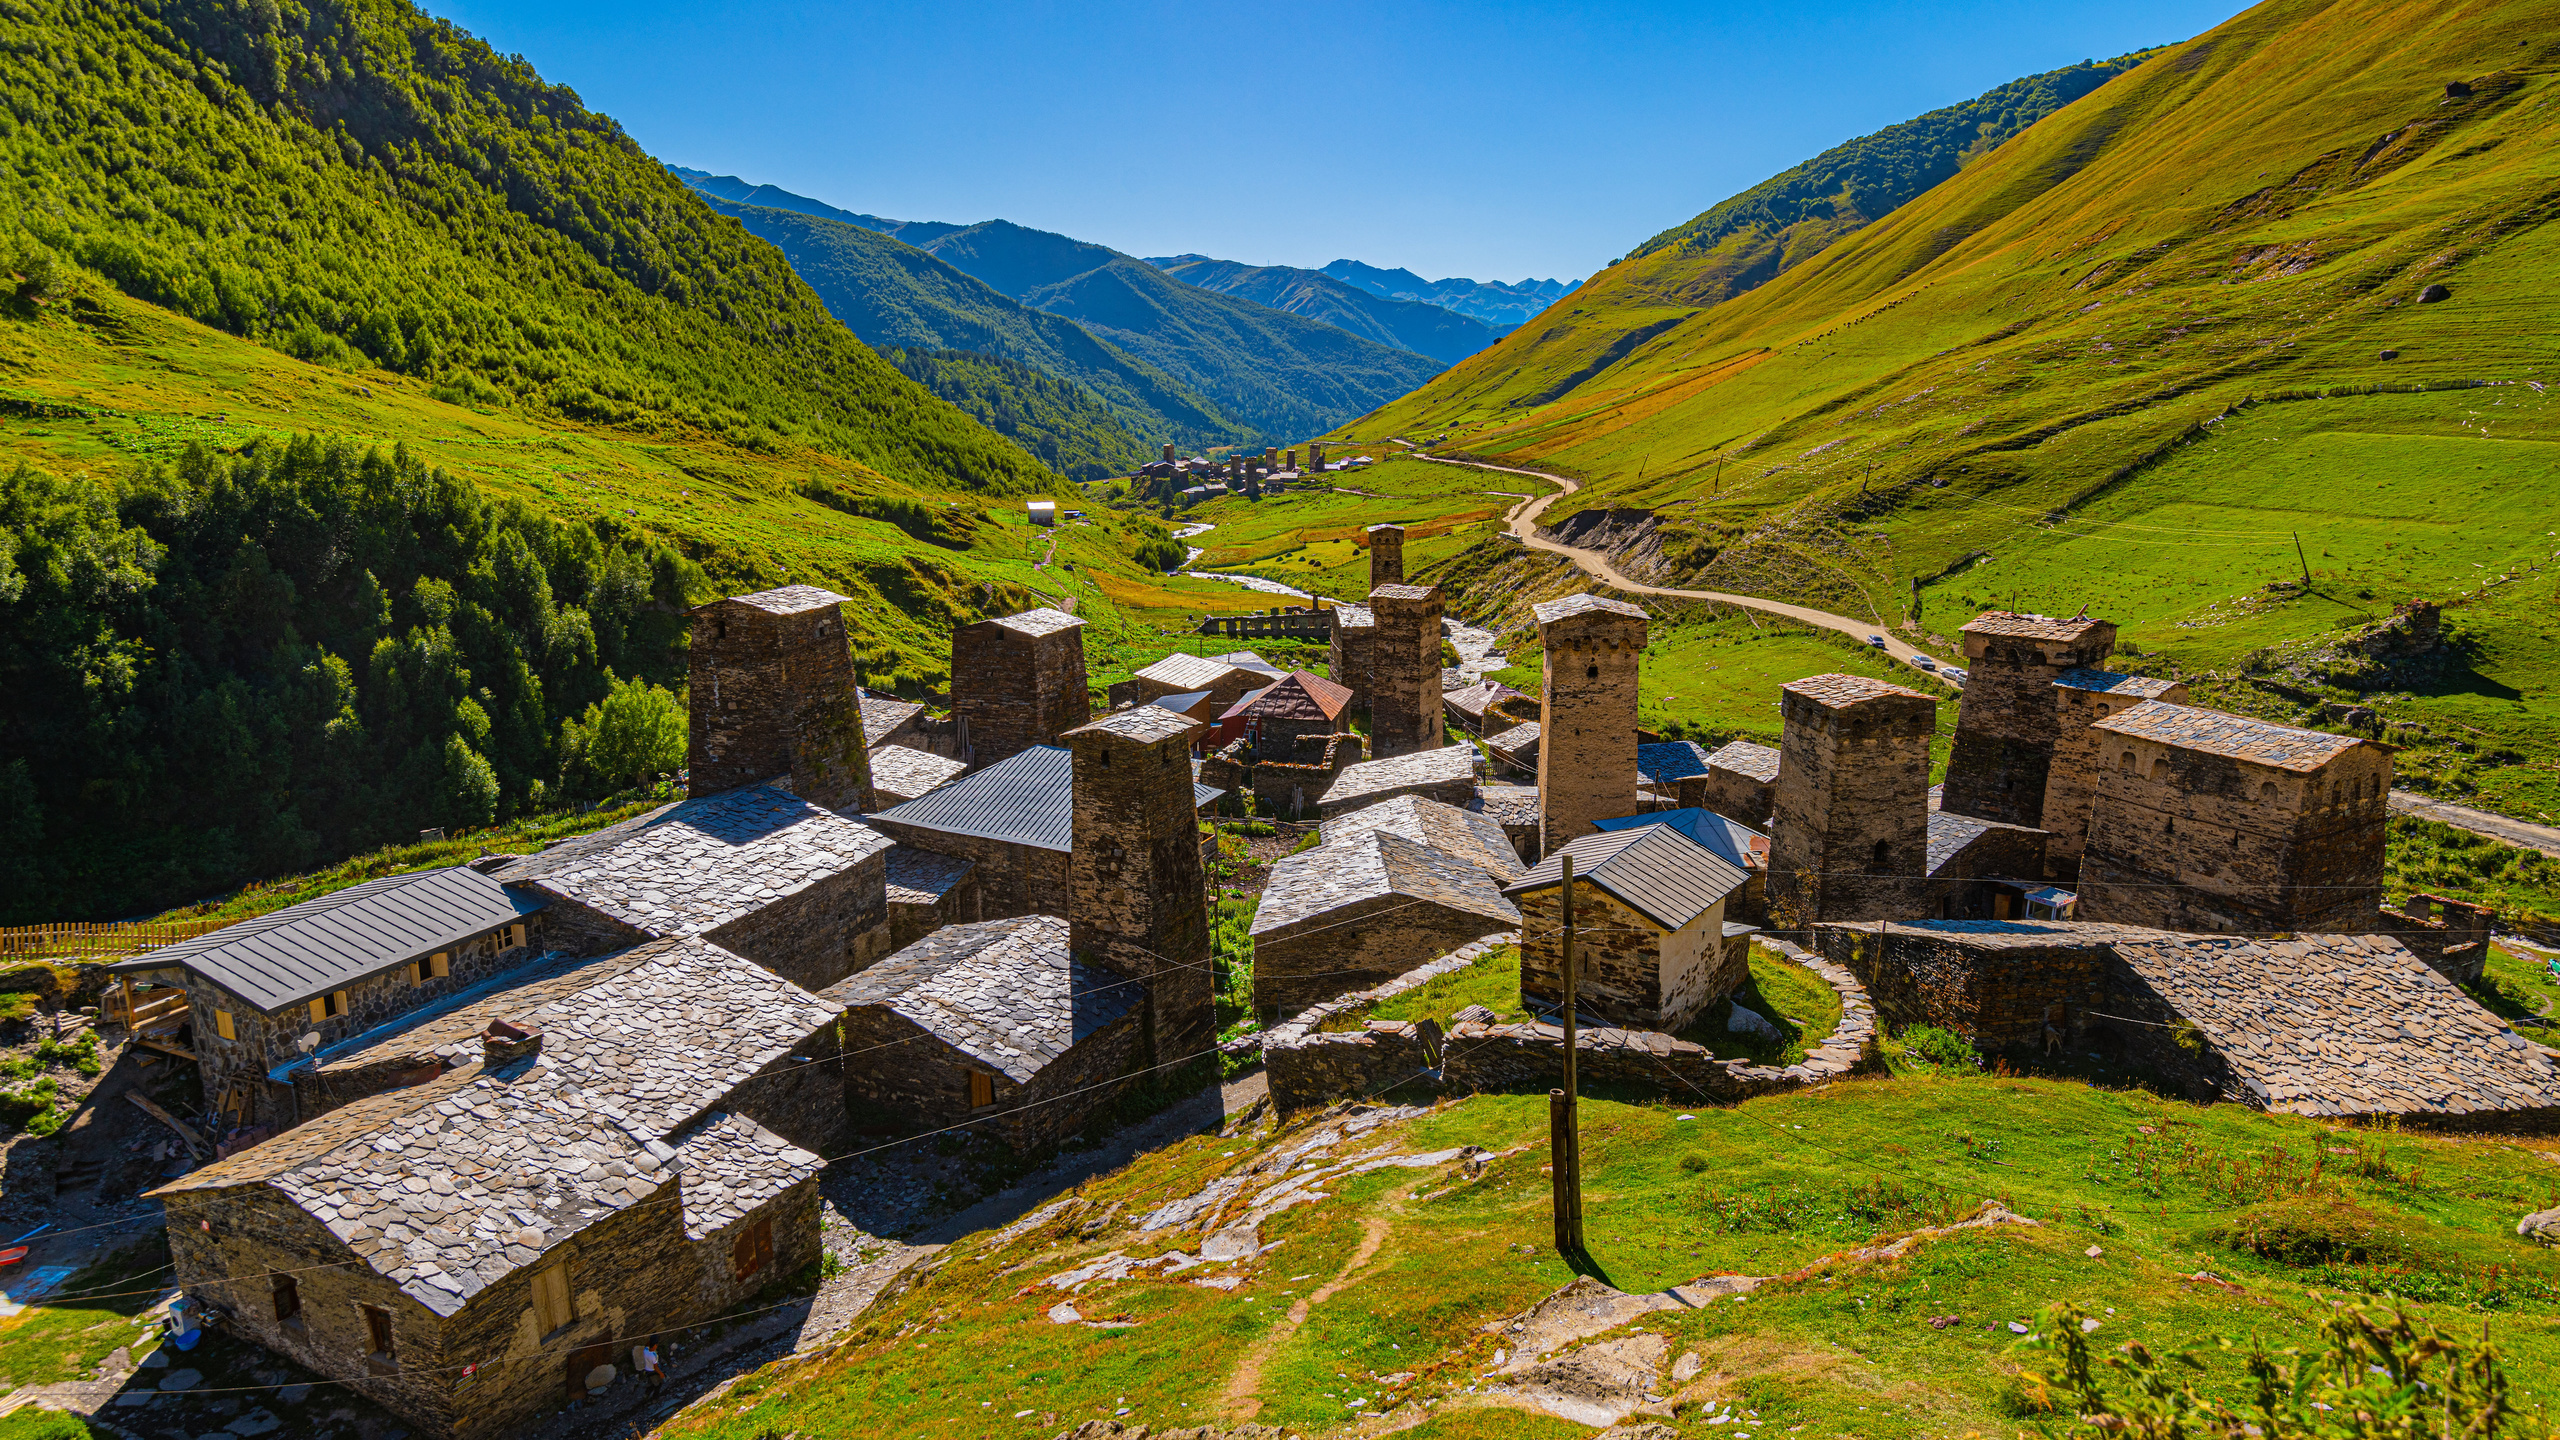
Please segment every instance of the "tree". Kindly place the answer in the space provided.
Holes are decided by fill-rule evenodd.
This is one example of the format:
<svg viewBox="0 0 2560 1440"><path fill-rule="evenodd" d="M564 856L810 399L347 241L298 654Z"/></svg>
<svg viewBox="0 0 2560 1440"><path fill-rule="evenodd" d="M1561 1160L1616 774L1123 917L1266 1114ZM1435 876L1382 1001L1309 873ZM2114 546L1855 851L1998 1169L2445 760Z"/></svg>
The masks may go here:
<svg viewBox="0 0 2560 1440"><path fill-rule="evenodd" d="M562 722L562 772L578 792L596 797L647 783L662 774L670 774L685 766L687 751L687 718L682 704L667 690L638 679L614 682L606 698L588 707L583 716Z"/></svg>

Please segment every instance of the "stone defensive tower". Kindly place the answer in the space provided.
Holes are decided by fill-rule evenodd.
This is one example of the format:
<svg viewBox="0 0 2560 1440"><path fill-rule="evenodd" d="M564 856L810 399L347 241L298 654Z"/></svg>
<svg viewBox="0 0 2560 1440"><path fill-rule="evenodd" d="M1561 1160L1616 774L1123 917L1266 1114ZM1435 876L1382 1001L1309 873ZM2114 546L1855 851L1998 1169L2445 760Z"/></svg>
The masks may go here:
<svg viewBox="0 0 2560 1440"><path fill-rule="evenodd" d="M781 782L800 798L834 810L869 810L874 802L856 677L853 668L841 594L802 584L713 601L691 610L688 761L691 793L700 796L767 781Z"/></svg>
<svg viewBox="0 0 2560 1440"><path fill-rule="evenodd" d="M1383 524L1368 528L1366 533L1369 541L1370 583L1372 591L1381 586L1400 585L1404 584L1403 549L1405 530L1400 525Z"/></svg>
<svg viewBox="0 0 2560 1440"><path fill-rule="evenodd" d="M2046 854L2048 871L2061 878L2077 877L2088 833L2099 769L2107 760L2106 737L2091 728L2097 723L2150 699L2184 705L2189 695L2183 682L2088 669L2065 670L2055 681L2055 737L2043 802L2041 827L2050 833Z"/></svg>
<svg viewBox="0 0 2560 1440"><path fill-rule="evenodd" d="M1772 926L1792 930L1820 921L1915 918L1921 913L1929 837L1928 772L1936 702L1925 695L1878 679L1830 673L1783 686L1783 741L1774 797L1767 893Z"/></svg>
<svg viewBox="0 0 2560 1440"><path fill-rule="evenodd" d="M1970 677L1964 682L1958 724L1940 806L1944 811L2042 829L2042 811L2056 735L2056 679L2067 669L2097 669L2112 651L2116 630L2112 623L2084 618L2059 619L2038 615L1987 611L1962 628Z"/></svg>
<svg viewBox="0 0 2560 1440"><path fill-rule="evenodd" d="M1334 606L1328 658L1328 677L1353 690L1352 711L1365 716L1370 710L1370 673L1376 633L1375 618L1368 606L1343 604Z"/></svg>
<svg viewBox="0 0 2560 1440"><path fill-rule="evenodd" d="M1091 706L1081 634L1086 621L1050 607L983 621L955 630L952 643L952 709L964 725L970 763L981 769L1036 745L1056 744L1060 735L1091 720Z"/></svg>
<svg viewBox="0 0 2560 1440"><path fill-rule="evenodd" d="M1151 706L1113 713L1061 737L1073 754L1073 822L1067 905L1072 952L1145 985L1147 1065L1165 1064L1211 1046L1216 1028L1199 829L1190 758L1191 742L1202 726L1170 710Z"/></svg>
<svg viewBox="0 0 2560 1440"><path fill-rule="evenodd" d="M1439 748L1443 742L1443 707L1441 701L1442 598L1436 587L1390 584L1373 588L1368 601L1374 625L1368 680L1372 755L1379 759Z"/></svg>
<svg viewBox="0 0 2560 1440"><path fill-rule="evenodd" d="M1162 444L1161 455L1161 463L1172 464L1176 457L1176 444L1169 441Z"/></svg>
<svg viewBox="0 0 2560 1440"><path fill-rule="evenodd" d="M1596 832L1598 820L1626 815L1635 809L1638 681L1649 616L1636 605L1583 593L1533 607L1544 652L1538 758L1542 853L1552 854L1580 836Z"/></svg>

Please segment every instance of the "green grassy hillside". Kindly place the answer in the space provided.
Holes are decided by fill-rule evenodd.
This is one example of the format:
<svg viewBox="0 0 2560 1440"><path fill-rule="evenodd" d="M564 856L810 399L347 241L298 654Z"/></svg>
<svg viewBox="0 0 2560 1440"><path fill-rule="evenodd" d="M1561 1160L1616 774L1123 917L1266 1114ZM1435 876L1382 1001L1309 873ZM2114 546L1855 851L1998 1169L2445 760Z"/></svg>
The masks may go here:
<svg viewBox="0 0 2560 1440"><path fill-rule="evenodd" d="M2554 196L2560 196L2557 11L2546 2L2467 7L2402 0L2275 1L2155 57L2050 116L1907 204L1745 294L1707 308L1667 300L1663 277L1710 260L1669 245L1598 275L1554 315L1343 433L1451 433L1449 448L1559 470L1591 481L1548 519L1603 505L1657 512L1658 575L1720 589L1807 598L1945 639L1976 604L2110 614L2150 665L2203 678L2218 702L2329 724L2328 704L2376 703L2417 730L2402 769L2527 816L2560 812L2560 708L2554 705L2552 515L2560 509L2545 386L2553 377ZM2456 646L2435 668L2360 690L2328 683L2314 655L2346 631L2415 598L2446 603Z"/></svg>
<svg viewBox="0 0 2560 1440"><path fill-rule="evenodd" d="M1427 355L1446 364L1460 361L1491 344L1498 333L1480 320L1424 302L1383 297L1318 271L1282 266L1254 266L1196 255L1150 258L1148 262L1186 283L1327 323L1383 344Z"/></svg>
<svg viewBox="0 0 2560 1440"><path fill-rule="evenodd" d="M1131 439L1112 451L1115 474L1154 458L1155 447L1168 439L1197 450L1244 443L1247 433L1177 381L1088 334L1073 321L1026 306L938 258L877 230L845 221L712 198L710 203L780 249L837 319L874 347L982 353L1029 365L1089 390L1112 410L1113 423ZM938 389L984 423L990 414ZM1090 478L1062 466L1073 479Z"/></svg>
<svg viewBox="0 0 2560 1440"><path fill-rule="evenodd" d="M709 432L759 451L808 444L900 482L1023 492L1045 483L1036 462L898 374L837 325L777 252L711 212L609 120L471 36L398 0L355 0L314 11L204 1L16 4L0 61L0 266L21 273L37 295L66 260L108 277L130 294L297 356L347 371L384 370L427 381L449 399L661 437Z"/></svg>

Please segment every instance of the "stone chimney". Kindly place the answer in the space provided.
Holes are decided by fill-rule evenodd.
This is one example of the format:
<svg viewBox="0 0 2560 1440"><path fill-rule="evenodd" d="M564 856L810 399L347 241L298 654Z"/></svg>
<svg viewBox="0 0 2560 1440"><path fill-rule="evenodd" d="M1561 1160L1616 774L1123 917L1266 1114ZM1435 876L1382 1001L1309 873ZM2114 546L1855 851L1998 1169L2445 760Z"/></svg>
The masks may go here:
<svg viewBox="0 0 2560 1440"><path fill-rule="evenodd" d="M1091 706L1081 633L1086 621L1053 608L1043 608L961 627L953 634L951 695L953 714L966 720L973 766L984 768L1037 745L1056 744L1062 734L1091 720Z"/></svg>
<svg viewBox="0 0 2560 1440"><path fill-rule="evenodd" d="M1367 678L1373 757L1382 759L1441 747L1443 743L1441 685L1442 598L1436 587L1389 584L1373 588L1368 602L1375 626Z"/></svg>
<svg viewBox="0 0 2560 1440"><path fill-rule="evenodd" d="M1598 831L1597 821L1629 814L1636 808L1638 682L1649 617L1639 606L1586 593L1534 606L1544 653L1538 752L1542 853L1552 854L1580 836Z"/></svg>
<svg viewBox="0 0 2560 1440"><path fill-rule="evenodd" d="M1767 894L1771 924L1790 931L1821 921L1920 918L1927 869L1929 748L1934 731L1935 702L1928 696L1874 678L1829 673L1783 686L1783 750L1775 788Z"/></svg>
<svg viewBox="0 0 2560 1440"><path fill-rule="evenodd" d="M835 810L870 809L873 798L861 709L840 595L812 586L792 586L710 602L691 611L688 760L691 793L699 797L757 783L780 783L804 800Z"/></svg>
<svg viewBox="0 0 2560 1440"><path fill-rule="evenodd" d="M494 1069L532 1057L541 1050L542 1032L538 1026L528 1023L520 1024L503 1019L493 1019L482 1035L484 1069Z"/></svg>
<svg viewBox="0 0 2560 1440"><path fill-rule="evenodd" d="M1369 543L1370 583L1373 590L1384 585L1400 585L1404 583L1402 548L1406 532L1400 525L1386 524L1369 527L1366 533Z"/></svg>
<svg viewBox="0 0 2560 1440"><path fill-rule="evenodd" d="M1067 911L1074 954L1146 985L1145 1039L1150 1067L1190 1055L1214 1043L1216 1025L1200 836L1190 754L1200 723L1166 709L1150 706L1110 714L1061 737L1073 753L1073 826Z"/></svg>

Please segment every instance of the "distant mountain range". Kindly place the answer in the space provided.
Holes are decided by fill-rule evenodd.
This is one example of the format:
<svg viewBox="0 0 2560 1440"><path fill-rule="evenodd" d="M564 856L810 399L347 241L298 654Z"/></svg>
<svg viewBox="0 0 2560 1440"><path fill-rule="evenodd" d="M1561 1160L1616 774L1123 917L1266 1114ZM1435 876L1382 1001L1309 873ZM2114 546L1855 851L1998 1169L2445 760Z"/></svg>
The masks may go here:
<svg viewBox="0 0 2560 1440"><path fill-rule="evenodd" d="M979 351L1024 363L1091 388L1138 438L1196 445L1285 443L1321 432L1413 390L1444 367L1436 358L1334 324L1181 281L1155 266L1100 245L999 220L968 225L895 220L851 211L742 179L674 167L676 176L781 250L840 320L871 344ZM1085 334L1082 342L1033 315L1069 320ZM886 237L889 249L847 231ZM984 395L982 372L969 392Z"/></svg>
<svg viewBox="0 0 2560 1440"><path fill-rule="evenodd" d="M1447 364L1462 360L1496 341L1501 332L1479 320L1423 301L1390 298L1349 284L1321 272L1284 266L1257 266L1189 254L1147 260L1183 282L1327 323L1380 342L1431 356Z"/></svg>
<svg viewBox="0 0 2560 1440"><path fill-rule="evenodd" d="M1343 258L1322 266L1322 274L1383 297L1427 303L1482 321L1499 335L1521 325L1579 286L1578 280L1528 279L1513 283L1455 278L1427 281L1406 269L1385 270Z"/></svg>

